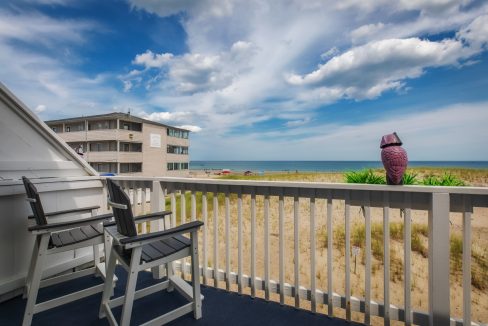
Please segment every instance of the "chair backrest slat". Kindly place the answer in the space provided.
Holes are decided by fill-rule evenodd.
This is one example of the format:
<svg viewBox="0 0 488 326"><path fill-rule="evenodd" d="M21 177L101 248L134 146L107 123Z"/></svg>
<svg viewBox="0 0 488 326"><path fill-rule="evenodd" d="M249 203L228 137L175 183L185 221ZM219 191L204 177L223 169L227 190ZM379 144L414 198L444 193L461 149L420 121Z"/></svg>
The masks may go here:
<svg viewBox="0 0 488 326"><path fill-rule="evenodd" d="M116 208L112 206L114 216L117 227L117 231L121 234L127 236L136 236L137 234L136 226L134 220L131 207L130 200L126 193L122 189L122 188L111 179L107 179L107 184L110 200L111 201L118 204L126 205L127 209Z"/></svg>
<svg viewBox="0 0 488 326"><path fill-rule="evenodd" d="M22 178L26 192L28 198L31 199L30 204L32 211L36 221L37 225L47 225L47 219L44 212L41 202L40 197L36 188L34 185L27 177L23 176Z"/></svg>

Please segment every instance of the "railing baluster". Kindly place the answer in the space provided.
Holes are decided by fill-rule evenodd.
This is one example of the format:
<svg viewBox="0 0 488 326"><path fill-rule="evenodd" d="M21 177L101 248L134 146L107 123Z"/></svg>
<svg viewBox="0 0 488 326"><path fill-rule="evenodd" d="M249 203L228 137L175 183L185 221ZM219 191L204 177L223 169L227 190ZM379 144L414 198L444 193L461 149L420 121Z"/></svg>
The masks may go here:
<svg viewBox="0 0 488 326"><path fill-rule="evenodd" d="M267 190L264 198L264 263L265 285L265 300L269 300L270 296L269 282L270 278L269 245L269 195Z"/></svg>
<svg viewBox="0 0 488 326"><path fill-rule="evenodd" d="M279 271L280 303L282 305L284 305L284 300L285 296L284 289L284 238L284 198L283 191L279 197Z"/></svg>
<svg viewBox="0 0 488 326"><path fill-rule="evenodd" d="M412 324L411 311L411 194L406 191L404 201L405 201L404 222L404 287L404 293L405 325L409 326Z"/></svg>
<svg viewBox="0 0 488 326"><path fill-rule="evenodd" d="M346 308L346 320L349 321L351 320L351 301L350 296L351 298L350 277L350 194L348 190L345 193L345 274L346 272L345 279L345 286Z"/></svg>
<svg viewBox="0 0 488 326"><path fill-rule="evenodd" d="M184 188L180 190L180 224L185 224L186 222L186 195L185 190ZM185 277L186 258L182 258L180 262L182 276L183 280Z"/></svg>
<svg viewBox="0 0 488 326"><path fill-rule="evenodd" d="M255 290L256 268L256 237L255 239L256 233L256 196L253 188L251 195L251 297L255 297L256 292Z"/></svg>
<svg viewBox="0 0 488 326"><path fill-rule="evenodd" d="M230 205L229 194L228 189L225 194L225 236L226 248L225 252L226 256L226 290L230 292L230 236Z"/></svg>
<svg viewBox="0 0 488 326"><path fill-rule="evenodd" d="M471 325L471 240L471 214L472 210L470 198L468 195L464 195L463 198L464 203L463 224L463 260L462 264L463 282L463 319L464 325Z"/></svg>
<svg viewBox="0 0 488 326"><path fill-rule="evenodd" d="M170 197L171 199L171 209L172 213L171 218L171 223L170 227L172 228L176 226L176 216L177 212L176 201L176 195L175 193L176 189L172 188Z"/></svg>
<svg viewBox="0 0 488 326"><path fill-rule="evenodd" d="M371 222L370 203L370 199L369 192L365 192L364 204L365 232L365 255L366 259L365 264L365 310L364 323L368 326L370 323L371 301L371 254L372 256L371 247Z"/></svg>
<svg viewBox="0 0 488 326"><path fill-rule="evenodd" d="M238 193L237 207L238 229L238 294L242 294L243 289L242 278L243 261L242 252L242 232L243 234L242 225L242 192L241 188L239 188Z"/></svg>
<svg viewBox="0 0 488 326"><path fill-rule="evenodd" d="M333 208L332 203L332 193L333 192L329 191L327 197L327 264L328 300L327 305L328 303L328 315L332 317L333 315L333 271L332 267L333 257L333 227L332 212Z"/></svg>
<svg viewBox="0 0 488 326"><path fill-rule="evenodd" d="M316 249L315 236L315 193L310 199L310 257L310 266L311 288L311 310L314 314L316 311L316 266L315 253Z"/></svg>
<svg viewBox="0 0 488 326"><path fill-rule="evenodd" d="M219 216L218 211L218 193L216 190L213 194L213 208L214 230L214 282L214 286L218 288L219 274L219 243L218 220Z"/></svg>
<svg viewBox="0 0 488 326"><path fill-rule="evenodd" d="M145 208L146 200L146 190L145 183L142 183L141 194L141 209L140 213L142 214L146 214ZM147 223L145 222L141 224L142 228L142 233L147 233Z"/></svg>
<svg viewBox="0 0 488 326"><path fill-rule="evenodd" d="M207 246L208 232L208 217L207 208L208 210L207 203L207 194L206 190L202 190L202 217L204 225L203 226L203 237L202 241L203 253L203 284L206 285L208 284L207 267L208 269L208 253L207 249L208 245Z"/></svg>
<svg viewBox="0 0 488 326"><path fill-rule="evenodd" d="M138 215L137 210L138 203L137 202L137 192L136 183L135 181L131 181L130 183L130 187L132 190L132 211L134 216L136 216Z"/></svg>
<svg viewBox="0 0 488 326"><path fill-rule="evenodd" d="M150 193L150 212L154 213L159 212L165 210L165 206L164 191L161 186L161 183L157 181L152 181L152 190ZM164 221L160 219L150 222L150 231L153 232L162 231L163 227ZM152 269L153 278L157 279L161 279L163 276L164 266L157 266Z"/></svg>
<svg viewBox="0 0 488 326"><path fill-rule="evenodd" d="M389 293L390 275L390 238L389 207L389 193L384 191L383 196L383 231L384 253L384 325L390 325L390 297Z"/></svg>
<svg viewBox="0 0 488 326"><path fill-rule="evenodd" d="M196 207L197 209L196 200L196 193L194 189L192 189L191 194L191 221L195 221L197 218Z"/></svg>
<svg viewBox="0 0 488 326"><path fill-rule="evenodd" d="M300 307L300 301L299 292L300 284L299 253L299 196L298 189L296 189L294 199L294 275L295 291L294 295L295 301L295 307L298 308Z"/></svg>

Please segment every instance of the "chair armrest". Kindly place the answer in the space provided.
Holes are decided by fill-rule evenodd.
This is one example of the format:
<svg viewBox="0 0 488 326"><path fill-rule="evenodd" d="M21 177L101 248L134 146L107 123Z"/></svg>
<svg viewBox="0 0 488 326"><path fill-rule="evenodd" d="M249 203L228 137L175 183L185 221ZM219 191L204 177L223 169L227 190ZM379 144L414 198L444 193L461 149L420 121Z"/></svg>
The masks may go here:
<svg viewBox="0 0 488 326"><path fill-rule="evenodd" d="M168 215L172 213L171 211L160 211L162 212L158 212L142 215L141 215L134 217L135 224L136 223L141 223L154 220L159 219ZM115 221L111 221L109 222L105 222L104 225L106 227L115 225L116 223Z"/></svg>
<svg viewBox="0 0 488 326"><path fill-rule="evenodd" d="M101 207L99 206L91 206L89 207L77 208L66 210L58 211L47 213L45 213L45 216L48 217L66 214L78 212L87 212L91 211L95 209L99 209ZM30 219L34 218L34 216L29 214L28 219Z"/></svg>
<svg viewBox="0 0 488 326"><path fill-rule="evenodd" d="M200 221L194 221L192 222L186 223L176 227L167 230L156 232L138 235L137 236L124 238L119 241L121 245L123 245L127 248L137 247L142 245L164 239L175 235L197 231L204 223Z"/></svg>
<svg viewBox="0 0 488 326"><path fill-rule="evenodd" d="M36 234L41 233L45 233L59 231L69 229L86 225L98 224L105 220L111 219L114 215L111 213L107 214L99 215L88 218L69 221L53 223L49 223L44 225L37 225L29 227L28 230Z"/></svg>

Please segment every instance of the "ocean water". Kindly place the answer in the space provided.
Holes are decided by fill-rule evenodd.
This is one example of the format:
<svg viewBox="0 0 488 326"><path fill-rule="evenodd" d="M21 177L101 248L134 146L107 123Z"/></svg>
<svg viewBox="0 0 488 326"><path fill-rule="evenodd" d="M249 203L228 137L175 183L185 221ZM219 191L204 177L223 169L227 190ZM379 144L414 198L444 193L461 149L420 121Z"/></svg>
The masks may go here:
<svg viewBox="0 0 488 326"><path fill-rule="evenodd" d="M336 172L356 170L371 168L383 168L382 161L190 161L190 170L214 170L229 169L233 171L246 171L248 170L256 172L263 171L297 171ZM488 169L488 161L412 161L408 163L408 167L452 167L461 168L484 169Z"/></svg>

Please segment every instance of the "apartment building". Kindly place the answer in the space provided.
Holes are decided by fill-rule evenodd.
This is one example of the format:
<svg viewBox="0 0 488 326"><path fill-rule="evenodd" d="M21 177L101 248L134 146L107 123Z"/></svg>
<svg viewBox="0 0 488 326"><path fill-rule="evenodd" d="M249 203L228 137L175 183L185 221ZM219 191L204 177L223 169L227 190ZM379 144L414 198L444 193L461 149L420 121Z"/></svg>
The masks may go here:
<svg viewBox="0 0 488 326"><path fill-rule="evenodd" d="M189 162L189 131L155 122L124 113L111 113L107 114L46 121L44 122L88 162L98 173L112 173L124 175L155 176L188 176Z"/></svg>

